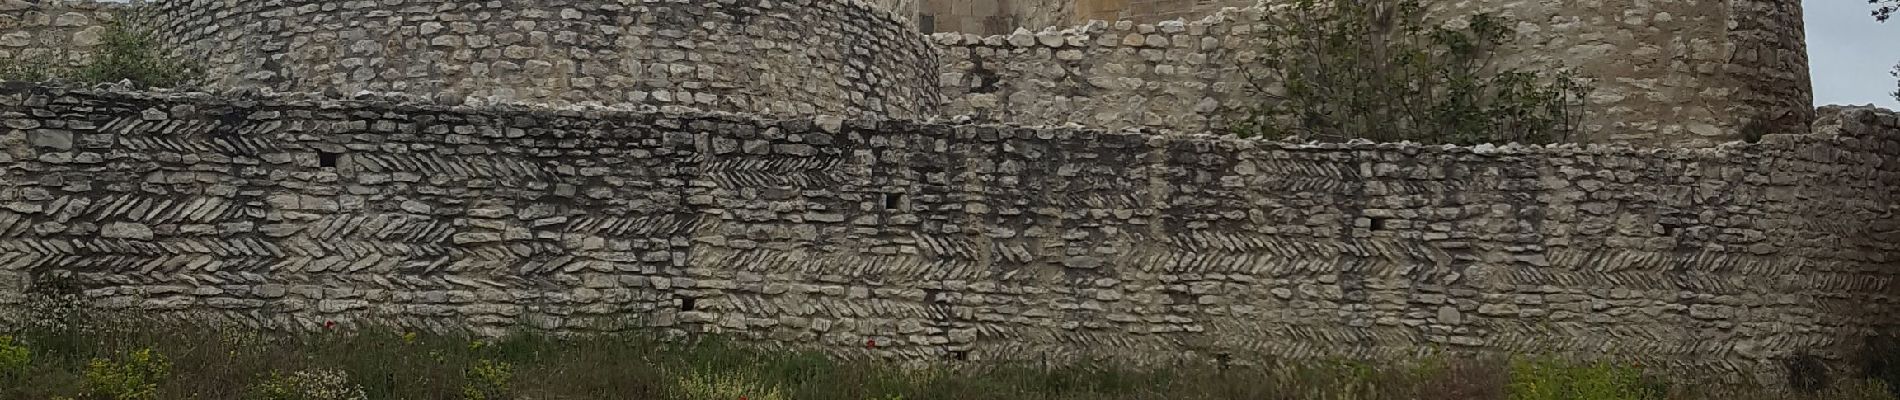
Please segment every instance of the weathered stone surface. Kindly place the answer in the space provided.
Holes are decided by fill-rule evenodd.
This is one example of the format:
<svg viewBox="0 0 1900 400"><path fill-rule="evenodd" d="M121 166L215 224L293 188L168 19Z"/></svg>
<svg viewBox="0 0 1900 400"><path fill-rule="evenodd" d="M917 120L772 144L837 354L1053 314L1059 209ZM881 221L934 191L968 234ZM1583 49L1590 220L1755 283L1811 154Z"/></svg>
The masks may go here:
<svg viewBox="0 0 1900 400"><path fill-rule="evenodd" d="M479 103L647 105L721 111L799 115L818 113L919 118L935 115L941 100L933 78L937 72L934 50L908 21L883 7L915 11L916 0L879 0L874 2L814 0L739 5L716 2L628 2L613 0L578 0L556 4L430 0L376 2L284 12L280 3L213 0L174 0L154 4L165 21L163 32L201 60L216 87L267 87L281 92L394 93L423 96L452 96ZM423 66L408 60L430 60Z"/></svg>
<svg viewBox="0 0 1900 400"><path fill-rule="evenodd" d="M1462 314L1455 306L1444 306L1439 308L1436 314L1439 323L1450 325L1457 325L1461 324L1463 320Z"/></svg>
<svg viewBox="0 0 1900 400"><path fill-rule="evenodd" d="M106 238L125 239L150 240L154 238L154 232L149 226L133 223L109 223L104 225L100 231L100 236Z"/></svg>
<svg viewBox="0 0 1900 400"><path fill-rule="evenodd" d="M1245 113L1260 95L1245 78L1258 72L1259 23L1274 11L1253 0L1035 0L880 1L804 0L731 8L716 2L662 2L632 6L609 0L526 6L503 2L474 3L427 0L277 10L281 3L180 0L158 2L161 34L207 66L213 88L267 88L281 92L381 93L428 97L451 103L640 106L787 115L877 115L900 118L961 117L1036 125L1080 124L1105 130L1138 127L1187 134L1223 130ZM1575 141L1707 148L1758 133L1801 133L1813 116L1798 1L1749 0L1710 5L1692 2L1648 2L1633 6L1582 0L1563 2L1426 2L1436 18L1460 15L1478 7L1517 18L1518 43L1500 51L1500 64L1539 71L1567 65L1594 82ZM42 58L68 53L57 65L82 61L118 5L86 2L42 2L0 12L21 24L0 29L0 58ZM910 23L927 15L935 30L996 33L997 37L953 32L923 37ZM1134 20L1084 24L1089 18ZM404 60L433 60L414 66Z"/></svg>
<svg viewBox="0 0 1900 400"><path fill-rule="evenodd" d="M297 328L309 321L337 320L504 331L522 320L544 329L585 330L638 315L649 327L683 333L716 331L759 340L782 338L909 358L940 357L950 344L978 359L1110 357L1140 363L1225 353L1244 358L1404 357L1422 348L1620 356L1727 379L1776 379L1783 370L1776 358L1806 352L1841 362L1854 349L1813 343L1846 343L1864 332L1900 328L1900 308L1881 282L1894 279L1890 209L1900 184L1900 120L1884 110L1828 109L1814 135L1768 135L1760 143L1698 149L1609 146L1425 146L1410 144L1303 144L1076 129L824 118L762 119L719 114L575 111L195 94L118 93L0 85L0 99L44 97L37 105L5 105L38 126L76 121L74 149L107 142L119 150L82 157L33 157L11 162L0 222L19 257L0 265L0 276L71 271L97 305L138 307L149 296L163 311ZM165 128L222 129L247 126L243 157ZM351 168L323 167L323 154L352 161ZM259 111L238 122L223 117L239 106ZM1750 347L1748 352L1709 354L1710 345Z"/></svg>
<svg viewBox="0 0 1900 400"><path fill-rule="evenodd" d="M32 274L73 270L101 306L140 307L293 328L329 318L499 332L521 321L542 329L586 330L638 316L651 327L682 333L714 331L917 359L970 350L974 359L1113 357L1149 363L1216 353L1276 358L1401 357L1427 346L1530 353L1573 352L1631 357L1718 376L1775 379L1784 356L1809 352L1841 362L1859 333L1892 330L1900 323L1890 291L1897 126L1892 112L1829 109L1814 135L1768 135L1760 143L1713 146L1757 118L1769 133L1794 132L1806 113L1805 68L1791 1L1614 7L1640 24L1580 25L1576 12L1604 8L1587 1L1517 10L1533 47L1514 54L1530 64L1591 59L1585 73L1613 79L1591 99L1590 126L1631 134L1588 139L1666 147L1307 144L916 121L946 114L1020 123L1199 132L1221 127L1247 96L1237 80L1260 9L1234 10L1206 20L1156 25L1127 21L1005 36L917 35L876 7L915 8L915 1L663 2L572 1L537 9L509 2L371 1L276 11L274 2L183 0L164 3L170 38L213 68L213 88L258 87L330 97L122 93L0 86L0 140L9 140L0 224L17 256L0 265L0 304ZM38 15L0 32L0 57L57 54L63 43L91 43L114 5L0 2L0 17ZM665 113L491 106L503 102L663 106ZM684 112L690 109L800 115L790 119ZM1673 32L1623 40L1629 26Z"/></svg>
<svg viewBox="0 0 1900 400"><path fill-rule="evenodd" d="M73 147L73 135L72 131L52 129L39 129L28 132L29 143L35 147L61 151L66 150L71 150Z"/></svg>
<svg viewBox="0 0 1900 400"><path fill-rule="evenodd" d="M123 3L84 1L42 1L0 0L0 59L47 64L56 67L74 67L87 56L86 48L98 43L105 23L112 21L116 10L126 7Z"/></svg>
<svg viewBox="0 0 1900 400"><path fill-rule="evenodd" d="M1252 0L927 0L921 12L935 21L932 39L944 56L939 73L939 84L947 101L941 113L1032 125L1080 124L1105 129L1140 127L1185 134L1224 130L1245 116L1262 95L1248 77L1264 75L1258 62L1266 30L1254 29L1285 2ZM1497 64L1536 72L1567 68L1592 82L1575 141L1705 147L1748 137L1748 132L1805 133L1814 116L1798 0L1744 0L1714 5L1690 2L1652 2L1615 6L1616 15L1602 15L1609 3L1601 0L1556 2L1423 2L1432 20L1457 20L1480 10L1513 18L1513 43L1497 52ZM1665 43L1644 39L1658 32L1673 32ZM1091 19L1122 20L1114 24L1088 23ZM1024 32L1053 28L1032 36Z"/></svg>

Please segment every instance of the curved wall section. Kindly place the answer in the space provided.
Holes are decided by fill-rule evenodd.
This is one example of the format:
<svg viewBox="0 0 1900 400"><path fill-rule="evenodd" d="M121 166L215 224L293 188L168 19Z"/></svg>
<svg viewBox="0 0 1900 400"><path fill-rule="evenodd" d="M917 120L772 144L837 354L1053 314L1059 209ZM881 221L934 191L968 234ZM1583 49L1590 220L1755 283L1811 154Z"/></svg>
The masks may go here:
<svg viewBox="0 0 1900 400"><path fill-rule="evenodd" d="M528 102L677 105L707 110L782 114L873 113L899 118L930 115L939 101L934 50L902 20L870 3L842 0L759 1L755 0L685 1L568 0L564 1L499 0L281 1L180 0L160 4L174 40L189 53L206 58L217 86L260 86L282 91L387 92L482 97Z"/></svg>

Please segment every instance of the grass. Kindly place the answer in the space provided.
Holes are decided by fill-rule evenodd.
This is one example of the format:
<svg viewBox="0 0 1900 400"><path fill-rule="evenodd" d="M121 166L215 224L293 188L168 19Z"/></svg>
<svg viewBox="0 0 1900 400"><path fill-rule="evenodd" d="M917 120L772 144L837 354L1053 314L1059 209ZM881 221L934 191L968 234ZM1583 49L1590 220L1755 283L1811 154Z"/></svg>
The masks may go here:
<svg viewBox="0 0 1900 400"><path fill-rule="evenodd" d="M282 333L214 326L116 321L111 323L28 324L31 328L0 337L0 399L602 399L767 400L802 399L912 400L935 399L1415 399L1598 400L1641 399L1893 399L1882 386L1865 381L1847 381L1821 393L1798 395L1759 388L1709 388L1674 384L1634 367L1543 358L1488 359L1444 357L1407 363L1303 362L1274 367L1230 367L1187 365L1141 370L1102 365L1035 366L1006 363L958 363L916 367L869 359L842 360L811 352L767 350L714 337L669 341L638 333L564 337L522 334L496 340L387 330L326 329L315 333Z"/></svg>

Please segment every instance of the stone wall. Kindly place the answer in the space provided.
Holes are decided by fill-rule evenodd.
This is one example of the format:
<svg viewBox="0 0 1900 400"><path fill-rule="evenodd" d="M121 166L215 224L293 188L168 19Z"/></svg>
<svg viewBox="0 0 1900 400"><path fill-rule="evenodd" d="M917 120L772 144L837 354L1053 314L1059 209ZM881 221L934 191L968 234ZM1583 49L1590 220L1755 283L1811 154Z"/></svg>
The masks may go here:
<svg viewBox="0 0 1900 400"><path fill-rule="evenodd" d="M930 32L955 32L987 35L1008 34L1020 28L1035 31L1050 27L1062 27L1082 25L1092 20L1115 21L1124 20L1140 23L1154 23L1175 19L1193 20L1202 18L1226 7L1244 7L1253 5L1259 0L925 0L921 5L922 15L935 22L924 28Z"/></svg>
<svg viewBox="0 0 1900 400"><path fill-rule="evenodd" d="M1804 133L1813 117L1799 6L1794 0L1607 4L1607 0L1552 3L1433 3L1441 15L1464 15L1475 10L1491 10L1518 22L1515 46L1500 50L1500 65L1547 71L1566 65L1592 81L1578 141L1665 146L1707 147L1761 133ZM1069 29L994 35L938 33L931 37L944 51L940 81L947 100L943 113L1035 125L1057 125L1073 122L1101 128L1143 127L1190 133L1222 130L1258 101L1247 74L1259 64L1260 33L1269 10L1264 6L1226 10L1203 19L1150 24L1097 22Z"/></svg>
<svg viewBox="0 0 1900 400"><path fill-rule="evenodd" d="M1626 146L1458 147L1399 144L1296 144L1066 129L817 118L766 120L734 115L606 112L178 94L78 92L10 85L0 91L0 276L0 300L15 302L36 283L66 279L98 306L287 329L383 323L438 329L592 331L637 325L911 359L1115 359L1144 364L1225 355L1240 361L1333 357L1394 358L1432 349L1629 357L1659 368L1732 380L1780 378L1787 357L1810 354L1843 366L1863 336L1896 329L1894 187L1900 187L1900 123L1891 111L1831 110L1816 135L1769 135L1760 142L1696 149L1634 149Z"/></svg>
<svg viewBox="0 0 1900 400"><path fill-rule="evenodd" d="M967 0L963 1L925 1L920 6L920 28L927 32L963 32L983 34L1005 34L1022 27L1064 26L1071 24L1079 6L1070 0Z"/></svg>
<svg viewBox="0 0 1900 400"><path fill-rule="evenodd" d="M1 62L46 63L55 66L75 66L91 55L86 49L98 44L105 29L105 23L116 17L114 13L121 5L88 1L50 1L29 3L23 0L0 0L0 58Z"/></svg>
<svg viewBox="0 0 1900 400"><path fill-rule="evenodd" d="M920 0L865 0L865 2L874 8L887 11L898 16L902 19L913 23L920 13L922 8L922 4Z"/></svg>
<svg viewBox="0 0 1900 400"><path fill-rule="evenodd" d="M451 0L351 1L285 0L178 0L158 3L169 24L164 28L185 53L205 58L216 87L258 86L288 92L329 91L346 95L363 90L549 103L653 104L710 110L799 115L872 113L894 117L932 116L939 100L934 84L935 56L922 38L891 12L865 3L844 0L740 1L507 0L482 2Z"/></svg>
<svg viewBox="0 0 1900 400"><path fill-rule="evenodd" d="M1119 15L1142 19L1166 9L1170 13L1194 12L1232 3L1215 1L1185 3L1052 0L942 2L829 0L755 1L586 0L473 2L460 0L320 1L177 0L158 3L164 14L162 32L183 53L211 67L209 88L260 87L289 92L399 92L452 99L671 106L707 110L797 115L834 114L918 118L964 115L1034 125L1081 123L1106 130L1137 126L1190 134L1221 129L1254 101L1245 74L1259 64L1256 42L1265 6L1233 9L1194 21L1097 23L1065 30L990 36L945 33L919 38L909 18L934 27L980 27L987 31L1052 24L1077 16ZM1612 0L1535 3L1488 1L1430 3L1447 17L1486 9L1519 21L1518 46L1502 51L1502 64L1540 70L1569 65L1594 82L1579 141L1703 147L1765 133L1802 133L1813 118L1799 4L1792 0L1654 3ZM72 57L83 57L85 43L97 39L98 4L27 5L16 1L0 7L0 37L0 52L45 53L71 38Z"/></svg>

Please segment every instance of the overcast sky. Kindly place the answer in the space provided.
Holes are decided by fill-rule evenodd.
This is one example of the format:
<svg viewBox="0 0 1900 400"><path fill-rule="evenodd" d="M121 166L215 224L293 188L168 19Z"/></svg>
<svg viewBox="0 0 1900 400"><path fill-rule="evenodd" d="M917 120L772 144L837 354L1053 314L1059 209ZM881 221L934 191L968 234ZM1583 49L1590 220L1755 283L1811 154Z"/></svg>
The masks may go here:
<svg viewBox="0 0 1900 400"><path fill-rule="evenodd" d="M1888 73L1900 59L1900 18L1883 23L1874 21L1868 14L1872 7L1864 0L1804 0L1805 25L1816 104L1874 104L1891 109L1900 109L1900 104L1889 94L1896 89L1896 79Z"/></svg>

